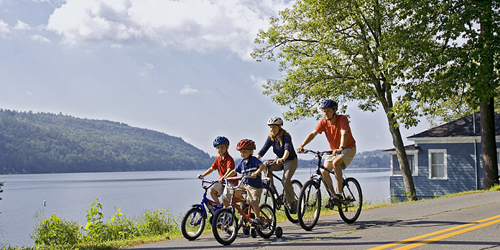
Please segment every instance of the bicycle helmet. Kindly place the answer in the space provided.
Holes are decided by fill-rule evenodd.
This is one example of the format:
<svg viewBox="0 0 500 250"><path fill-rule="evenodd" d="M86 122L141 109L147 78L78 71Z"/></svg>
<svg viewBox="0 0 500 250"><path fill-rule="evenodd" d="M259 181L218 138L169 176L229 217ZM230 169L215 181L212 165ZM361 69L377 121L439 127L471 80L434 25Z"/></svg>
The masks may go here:
<svg viewBox="0 0 500 250"><path fill-rule="evenodd" d="M283 120L279 117L273 117L269 119L267 123L267 125L278 125L282 126L283 124Z"/></svg>
<svg viewBox="0 0 500 250"><path fill-rule="evenodd" d="M218 138L217 136L213 142L213 146L216 147L218 145L223 144L227 144L227 146L229 146L229 142L228 138L227 138L223 136L218 136Z"/></svg>
<svg viewBox="0 0 500 250"><path fill-rule="evenodd" d="M240 150L252 150L256 149L256 147L255 142L249 139L244 139L237 143L236 149L239 151Z"/></svg>
<svg viewBox="0 0 500 250"><path fill-rule="evenodd" d="M326 108L330 108L334 109L338 108L338 106L337 102L334 101L330 99L327 99L322 102L321 107L322 109Z"/></svg>

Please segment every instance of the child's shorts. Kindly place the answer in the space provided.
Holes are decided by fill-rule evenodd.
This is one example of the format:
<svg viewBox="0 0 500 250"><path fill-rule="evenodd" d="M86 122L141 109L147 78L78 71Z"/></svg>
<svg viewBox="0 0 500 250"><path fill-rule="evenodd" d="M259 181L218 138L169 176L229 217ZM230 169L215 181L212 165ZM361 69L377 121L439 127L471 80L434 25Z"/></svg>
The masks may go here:
<svg viewBox="0 0 500 250"><path fill-rule="evenodd" d="M231 194L230 196L229 191L224 185L220 183L217 183L213 185L211 189L214 189L216 191L217 195L217 196L221 197L221 199L228 201L230 201ZM227 198L228 197L230 198Z"/></svg>
<svg viewBox="0 0 500 250"><path fill-rule="evenodd" d="M239 191L246 192L247 196L246 197L246 202L250 204L250 205L257 206L259 205L260 199L262 192L263 188L256 188L251 186L247 184L244 185L239 187L238 190Z"/></svg>

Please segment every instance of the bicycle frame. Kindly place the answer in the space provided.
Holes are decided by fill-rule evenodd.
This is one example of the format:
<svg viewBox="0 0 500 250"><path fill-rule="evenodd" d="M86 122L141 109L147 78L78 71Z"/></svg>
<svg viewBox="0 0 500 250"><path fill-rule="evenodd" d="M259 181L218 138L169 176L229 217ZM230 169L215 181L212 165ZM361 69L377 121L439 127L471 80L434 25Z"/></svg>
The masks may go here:
<svg viewBox="0 0 500 250"><path fill-rule="evenodd" d="M319 188L321 188L321 182L326 188L326 190L330 197L332 193L325 181L321 172L322 169L325 170L331 174L335 174L333 170L330 170L325 167L322 163L322 156L325 155L330 155L334 152L330 151L328 151L316 152L311 150L303 149L302 153L310 153L315 155L318 159L318 163L316 169L316 174L312 175L310 179L313 180L318 184Z"/></svg>
<svg viewBox="0 0 500 250"><path fill-rule="evenodd" d="M208 212L213 216L220 208L221 210L222 206L215 206L211 204L214 202L207 197L207 193L210 188L217 183L219 182L217 181L209 181L202 179L202 186L205 190L205 191L203 195L201 203L192 205L192 207L198 207L202 210L201 211L202 214L206 214L208 209ZM205 184L210 184L208 185L203 185ZM201 223L199 222L198 222L196 223Z"/></svg>
<svg viewBox="0 0 500 250"><path fill-rule="evenodd" d="M272 195L276 197L273 198L277 201L276 206L277 204L277 210L281 209L280 206L285 205L283 200L279 198L279 194L276 187L275 188L273 177L282 183L282 179L275 174L271 169L267 168L269 164L270 165L275 164L275 160L270 160L272 161L265 161L267 162L266 169L267 167L266 175L264 178L264 186L270 190ZM284 188L283 186L282 195L284 192Z"/></svg>
<svg viewBox="0 0 500 250"><path fill-rule="evenodd" d="M236 209L246 223L250 222L253 209L252 205L248 204L245 200L237 197L235 197L236 189L241 186L242 183L244 179L249 178L247 177L231 177L226 179L228 182L227 186L230 190L229 191L231 195L231 199L229 208L233 211L231 212L234 213ZM244 212L240 205L236 203L240 202L249 206L247 213ZM237 186L233 186L229 181L231 180L240 180L240 181ZM263 222L267 222L270 218L265 214L261 213L260 216L264 215L265 221Z"/></svg>

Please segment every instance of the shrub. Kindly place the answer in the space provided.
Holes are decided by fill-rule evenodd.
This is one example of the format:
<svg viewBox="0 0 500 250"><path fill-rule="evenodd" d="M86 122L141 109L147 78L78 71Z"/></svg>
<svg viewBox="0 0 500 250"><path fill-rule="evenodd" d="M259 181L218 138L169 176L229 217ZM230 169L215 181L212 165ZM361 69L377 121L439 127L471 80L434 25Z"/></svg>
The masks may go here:
<svg viewBox="0 0 500 250"><path fill-rule="evenodd" d="M35 240L35 246L54 246L58 245L71 246L78 244L78 243L81 238L80 226L78 223L71 221L67 221L58 217L54 214L51 217L44 220L38 225L34 229L34 234L30 237Z"/></svg>

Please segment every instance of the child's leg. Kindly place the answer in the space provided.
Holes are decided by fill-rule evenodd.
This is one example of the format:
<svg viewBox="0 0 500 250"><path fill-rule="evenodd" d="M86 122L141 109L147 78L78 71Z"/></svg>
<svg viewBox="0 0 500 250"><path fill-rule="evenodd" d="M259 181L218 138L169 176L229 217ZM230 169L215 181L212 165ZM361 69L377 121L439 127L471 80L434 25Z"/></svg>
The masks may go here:
<svg viewBox="0 0 500 250"><path fill-rule="evenodd" d="M262 188L255 188L249 185L245 185L245 187L247 190L247 200L249 204L251 204L255 214L256 218L259 218L260 216L260 207L259 205L260 197L262 193Z"/></svg>
<svg viewBox="0 0 500 250"><path fill-rule="evenodd" d="M222 184L218 183L217 183L209 190L210 196L211 194L212 199L215 203L220 204L219 198L218 197L222 194L224 186Z"/></svg>
<svg viewBox="0 0 500 250"><path fill-rule="evenodd" d="M224 209L225 207L226 209L229 205L231 196L229 192L229 189L226 187L224 187L223 194L221 197L222 199Z"/></svg>

